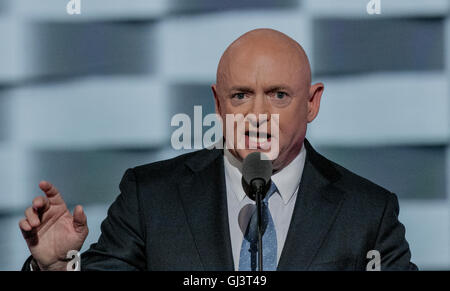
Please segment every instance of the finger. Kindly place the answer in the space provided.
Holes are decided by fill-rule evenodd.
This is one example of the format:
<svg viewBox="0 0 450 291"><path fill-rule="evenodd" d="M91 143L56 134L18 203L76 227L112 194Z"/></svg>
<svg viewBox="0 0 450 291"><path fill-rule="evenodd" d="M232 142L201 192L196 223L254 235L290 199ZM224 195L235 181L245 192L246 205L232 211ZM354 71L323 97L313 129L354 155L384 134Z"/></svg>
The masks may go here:
<svg viewBox="0 0 450 291"><path fill-rule="evenodd" d="M35 198L34 197L32 204L33 209L37 211L40 214L44 213L46 211L50 208L50 203L48 198L44 196L39 196Z"/></svg>
<svg viewBox="0 0 450 291"><path fill-rule="evenodd" d="M31 226L26 218L23 218L19 223L19 227L21 230L22 234L24 238L30 246L36 245L38 241L37 233L36 229L31 227Z"/></svg>
<svg viewBox="0 0 450 291"><path fill-rule="evenodd" d="M78 232L84 231L87 226L87 218L81 205L77 205L74 210L73 213L73 219L74 227Z"/></svg>
<svg viewBox="0 0 450 291"><path fill-rule="evenodd" d="M38 227L40 224L40 220L36 211L32 207L28 207L25 211L25 216L30 225L34 228L34 227Z"/></svg>
<svg viewBox="0 0 450 291"><path fill-rule="evenodd" d="M31 225L28 222L26 218L24 218L19 221L19 227L21 230L21 231L26 233L27 232L31 231L32 229Z"/></svg>
<svg viewBox="0 0 450 291"><path fill-rule="evenodd" d="M51 202L52 203L59 204L64 203L64 201L58 189L55 187L50 183L46 181L41 181L39 184L40 189L45 193L47 197Z"/></svg>

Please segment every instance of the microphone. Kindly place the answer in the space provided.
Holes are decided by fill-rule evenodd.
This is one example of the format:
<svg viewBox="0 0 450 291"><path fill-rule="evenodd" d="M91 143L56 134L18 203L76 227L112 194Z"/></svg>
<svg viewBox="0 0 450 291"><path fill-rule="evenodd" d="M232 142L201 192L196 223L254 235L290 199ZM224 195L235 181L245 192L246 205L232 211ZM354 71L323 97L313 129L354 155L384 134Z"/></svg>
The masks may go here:
<svg viewBox="0 0 450 291"><path fill-rule="evenodd" d="M266 155L262 153L258 152L253 152L248 155L243 161L242 178L242 185L245 193L251 200L256 201L256 193L260 192L262 196L261 199L264 199L267 192L270 189L271 181L270 179L273 171L272 162L268 160ZM266 159L262 159L263 155Z"/></svg>
<svg viewBox="0 0 450 291"><path fill-rule="evenodd" d="M241 182L245 193L252 200L256 201L257 220L258 228L258 251L259 255L258 266L259 271L263 271L262 237L263 233L262 220L262 208L261 203L271 186L271 177L273 169L271 160L267 159L267 156L260 152L252 152L243 160L242 178ZM264 155L265 159L262 159Z"/></svg>

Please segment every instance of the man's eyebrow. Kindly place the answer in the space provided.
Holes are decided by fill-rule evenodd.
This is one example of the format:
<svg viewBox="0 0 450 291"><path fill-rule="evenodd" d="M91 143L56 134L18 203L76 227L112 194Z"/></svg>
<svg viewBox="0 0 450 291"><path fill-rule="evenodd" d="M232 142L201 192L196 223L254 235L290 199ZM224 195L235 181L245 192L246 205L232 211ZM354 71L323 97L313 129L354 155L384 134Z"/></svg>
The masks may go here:
<svg viewBox="0 0 450 291"><path fill-rule="evenodd" d="M266 92L283 91L290 91L290 92L292 91L289 86L284 85L280 84L281 85L274 85L269 87L265 90Z"/></svg>
<svg viewBox="0 0 450 291"><path fill-rule="evenodd" d="M274 85L269 87L265 89L265 92L284 91L283 90L287 91L291 91L290 87L286 85L280 84L278 85ZM254 91L251 87L243 86L235 86L231 87L230 91L248 92L252 92Z"/></svg>
<svg viewBox="0 0 450 291"><path fill-rule="evenodd" d="M231 87L230 91L248 92L253 92L253 89L249 87L243 86L235 86Z"/></svg>

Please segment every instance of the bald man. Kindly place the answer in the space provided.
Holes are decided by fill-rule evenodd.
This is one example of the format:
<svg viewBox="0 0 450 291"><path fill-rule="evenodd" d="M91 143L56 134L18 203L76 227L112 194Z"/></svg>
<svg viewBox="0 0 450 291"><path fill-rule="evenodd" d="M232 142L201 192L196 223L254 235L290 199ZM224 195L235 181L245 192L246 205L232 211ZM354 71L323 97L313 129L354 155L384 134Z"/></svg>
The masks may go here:
<svg viewBox="0 0 450 291"><path fill-rule="evenodd" d="M102 233L97 243L81 256L81 270L255 270L257 252L251 227L255 212L254 202L247 197L241 186L242 162L251 152L260 151L269 155L273 165L271 189L263 201L264 231L263 238L265 270L414 270L418 268L410 260L411 256L403 225L398 221L399 206L396 195L332 162L316 152L305 137L308 124L317 116L324 87L323 83L311 84L310 66L305 52L297 42L280 32L269 29L257 29L242 35L227 48L219 62L216 84L212 85L216 112L223 122L223 141L225 149L205 149L168 160L127 169L120 185L121 193L111 206L101 227ZM80 250L88 232L87 219L81 206L77 206L72 215L68 210L59 191L50 183L44 181L39 184L45 196L36 197L19 224L32 254L22 269L63 270L67 268L66 254L71 250ZM240 129L236 121L230 124L224 121L230 116L246 116L245 127ZM239 146L240 137L245 146Z"/></svg>

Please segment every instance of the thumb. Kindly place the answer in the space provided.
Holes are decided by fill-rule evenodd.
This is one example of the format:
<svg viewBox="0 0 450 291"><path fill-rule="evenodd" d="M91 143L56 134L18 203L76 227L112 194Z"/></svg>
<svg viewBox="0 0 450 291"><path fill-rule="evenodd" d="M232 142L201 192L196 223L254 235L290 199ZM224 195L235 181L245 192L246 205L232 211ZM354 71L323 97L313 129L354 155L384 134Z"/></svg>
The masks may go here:
<svg viewBox="0 0 450 291"><path fill-rule="evenodd" d="M73 213L73 225L76 231L82 233L80 232L85 232L87 228L87 218L85 214L81 205L77 205L74 210Z"/></svg>

